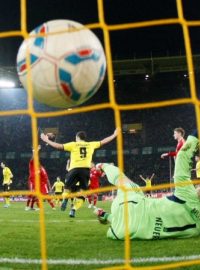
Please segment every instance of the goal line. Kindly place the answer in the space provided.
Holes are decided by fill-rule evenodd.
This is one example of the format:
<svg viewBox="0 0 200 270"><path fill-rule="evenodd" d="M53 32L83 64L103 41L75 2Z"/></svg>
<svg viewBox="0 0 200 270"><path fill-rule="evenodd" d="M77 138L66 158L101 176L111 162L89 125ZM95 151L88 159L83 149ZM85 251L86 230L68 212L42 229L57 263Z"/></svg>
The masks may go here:
<svg viewBox="0 0 200 270"><path fill-rule="evenodd" d="M121 264L126 262L122 259L112 259L104 260L94 259L96 258L88 260L90 259L85 260L81 259L48 259L47 262L48 265L102 265L117 264ZM170 262L187 261L200 259L200 255L191 255L189 256L182 256L162 257L146 257L148 258L143 257L131 259L131 262L136 264L143 263L151 263ZM43 260L39 259L32 259L18 258L14 257L16 258L0 258L0 263L6 263L25 264L41 264Z"/></svg>

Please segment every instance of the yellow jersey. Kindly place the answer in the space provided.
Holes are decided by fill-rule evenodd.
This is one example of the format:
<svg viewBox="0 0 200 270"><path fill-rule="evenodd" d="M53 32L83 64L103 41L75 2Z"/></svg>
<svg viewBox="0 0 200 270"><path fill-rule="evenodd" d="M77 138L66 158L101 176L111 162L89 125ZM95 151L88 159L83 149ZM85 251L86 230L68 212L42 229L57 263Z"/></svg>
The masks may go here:
<svg viewBox="0 0 200 270"><path fill-rule="evenodd" d="M4 184L8 184L8 185L12 183L12 179L10 179L14 176L13 175L11 171L8 167L5 167L3 170L3 186Z"/></svg>
<svg viewBox="0 0 200 270"><path fill-rule="evenodd" d="M200 159L196 164L196 177L199 178L200 178Z"/></svg>
<svg viewBox="0 0 200 270"><path fill-rule="evenodd" d="M62 192L64 187L64 183L61 181L56 181L53 186L52 188L55 188L55 192Z"/></svg>
<svg viewBox="0 0 200 270"><path fill-rule="evenodd" d="M151 187L152 185L151 180L147 178L145 182L146 182L146 187Z"/></svg>
<svg viewBox="0 0 200 270"><path fill-rule="evenodd" d="M72 142L64 144L63 145L65 151L69 151L70 153L70 166L69 170L73 169L74 168L90 168L91 166L92 157L95 149L99 148L101 145L100 141L88 142L84 141L81 141L77 142Z"/></svg>

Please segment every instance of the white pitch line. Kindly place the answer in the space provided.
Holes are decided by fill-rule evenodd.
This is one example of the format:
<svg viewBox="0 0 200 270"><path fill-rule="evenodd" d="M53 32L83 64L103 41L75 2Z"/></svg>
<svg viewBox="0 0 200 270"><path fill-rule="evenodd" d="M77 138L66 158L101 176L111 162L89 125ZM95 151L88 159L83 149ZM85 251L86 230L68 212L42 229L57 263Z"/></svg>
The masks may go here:
<svg viewBox="0 0 200 270"><path fill-rule="evenodd" d="M121 264L126 262L122 259L114 259L104 260L92 259L88 260L74 259L48 259L46 264L53 265L100 265L117 264ZM136 264L143 263L150 263L171 262L185 261L196 260L200 260L200 255L192 255L190 256L181 256L165 257L161 257L137 258L131 259L131 262ZM8 263L29 264L41 264L43 260L39 259L34 259L14 258L0 258L0 263Z"/></svg>
<svg viewBox="0 0 200 270"><path fill-rule="evenodd" d="M45 223L65 223L67 222L71 223L78 222L76 223L83 222L98 222L98 220L96 219L83 220L73 219L68 219L64 220L46 220ZM0 223L6 222L13 223L22 223L22 220L13 219L8 221L9 220L6 220L0 219ZM23 223L38 223L40 222L39 218L38 220L23 220Z"/></svg>

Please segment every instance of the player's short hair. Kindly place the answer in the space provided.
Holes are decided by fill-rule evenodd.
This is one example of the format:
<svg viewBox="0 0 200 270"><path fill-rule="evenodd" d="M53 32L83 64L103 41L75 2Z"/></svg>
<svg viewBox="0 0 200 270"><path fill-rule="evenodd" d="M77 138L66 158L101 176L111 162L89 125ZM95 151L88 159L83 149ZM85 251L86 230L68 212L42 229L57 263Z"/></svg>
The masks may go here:
<svg viewBox="0 0 200 270"><path fill-rule="evenodd" d="M78 133L77 131L76 137L77 137L81 140L86 140L87 135L85 131L79 131Z"/></svg>
<svg viewBox="0 0 200 270"><path fill-rule="evenodd" d="M185 134L185 130L183 128L180 127L176 128L173 130L179 133L181 133L181 134L184 138Z"/></svg>

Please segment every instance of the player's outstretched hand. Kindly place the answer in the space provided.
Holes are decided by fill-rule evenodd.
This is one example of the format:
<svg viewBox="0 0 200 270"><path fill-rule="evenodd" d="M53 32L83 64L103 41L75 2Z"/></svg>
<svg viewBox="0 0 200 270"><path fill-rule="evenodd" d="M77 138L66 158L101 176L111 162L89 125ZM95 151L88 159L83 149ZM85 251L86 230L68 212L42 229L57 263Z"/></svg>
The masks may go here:
<svg viewBox="0 0 200 270"><path fill-rule="evenodd" d="M41 133L40 137L43 141L47 143L49 139L47 134L46 136L44 133Z"/></svg>
<svg viewBox="0 0 200 270"><path fill-rule="evenodd" d="M94 210L94 212L97 216L100 223L103 224L107 224L108 222L107 218L109 214L106 212L101 208L98 208Z"/></svg>
<svg viewBox="0 0 200 270"><path fill-rule="evenodd" d="M102 167L103 163L97 163L95 166L96 169L100 171L102 170Z"/></svg>
<svg viewBox="0 0 200 270"><path fill-rule="evenodd" d="M46 133L46 135L47 135L49 139L53 140L55 138L55 134L53 133Z"/></svg>
<svg viewBox="0 0 200 270"><path fill-rule="evenodd" d="M163 153L161 156L162 160L163 159L167 156L167 153Z"/></svg>

